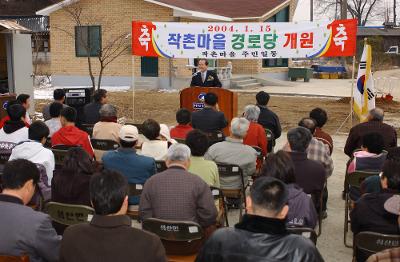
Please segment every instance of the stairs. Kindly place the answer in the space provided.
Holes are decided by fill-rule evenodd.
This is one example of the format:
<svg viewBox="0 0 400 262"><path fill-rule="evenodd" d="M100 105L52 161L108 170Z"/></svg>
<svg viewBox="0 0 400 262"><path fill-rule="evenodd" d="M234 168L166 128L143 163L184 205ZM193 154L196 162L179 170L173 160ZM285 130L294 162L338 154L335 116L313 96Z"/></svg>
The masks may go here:
<svg viewBox="0 0 400 262"><path fill-rule="evenodd" d="M248 76L241 76L243 77L232 78L231 81L231 89L255 89L263 87L263 85L258 79Z"/></svg>

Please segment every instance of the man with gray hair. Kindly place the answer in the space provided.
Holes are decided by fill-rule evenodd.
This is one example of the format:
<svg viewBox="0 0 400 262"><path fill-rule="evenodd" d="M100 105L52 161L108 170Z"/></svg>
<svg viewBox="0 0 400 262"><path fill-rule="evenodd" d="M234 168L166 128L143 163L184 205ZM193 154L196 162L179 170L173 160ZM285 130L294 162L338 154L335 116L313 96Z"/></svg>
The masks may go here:
<svg viewBox="0 0 400 262"><path fill-rule="evenodd" d="M119 133L122 126L121 125L117 123L117 110L113 105L109 104L105 104L103 105L102 105L99 112L100 114L100 121L95 124L93 130L93 135L92 137L96 139L101 139L112 140L118 142L119 142Z"/></svg>
<svg viewBox="0 0 400 262"><path fill-rule="evenodd" d="M370 111L367 118L367 122L361 123L355 126L351 129L348 137L346 143L344 150L345 154L352 158L354 150L361 148L362 144L362 137L369 133L378 133L382 135L384 139L385 151L391 148L397 146L397 134L395 129L391 126L383 122L384 118L384 111L380 108L375 108Z"/></svg>
<svg viewBox="0 0 400 262"><path fill-rule="evenodd" d="M230 126L231 136L227 137L225 141L214 144L210 147L205 155L205 159L215 161L213 162L219 163L237 165L242 169L245 183L247 185L248 177L254 175L256 167L257 152L252 147L243 144L243 140L247 133L250 123L246 118L233 118ZM220 177L221 188L228 189L237 189L242 187L240 177Z"/></svg>
<svg viewBox="0 0 400 262"><path fill-rule="evenodd" d="M215 206L213 197L209 186L199 177L186 171L190 165L190 159L191 153L189 147L183 144L173 144L168 150L166 164L168 168L166 171L157 174L148 179L144 186L140 199L139 210L139 215L141 220L148 218L154 218L170 220L191 221L199 223L202 227L206 229L214 226L216 222L217 211Z"/></svg>

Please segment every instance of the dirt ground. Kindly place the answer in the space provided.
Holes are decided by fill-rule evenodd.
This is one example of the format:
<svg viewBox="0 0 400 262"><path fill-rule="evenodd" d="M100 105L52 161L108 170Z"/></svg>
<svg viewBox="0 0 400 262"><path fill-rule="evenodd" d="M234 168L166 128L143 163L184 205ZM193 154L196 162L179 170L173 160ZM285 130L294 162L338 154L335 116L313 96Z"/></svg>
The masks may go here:
<svg viewBox="0 0 400 262"><path fill-rule="evenodd" d="M325 127L328 132L332 134L339 128L348 115L350 110L349 99L336 99L320 98L298 97L289 96L285 97L279 96L272 96L269 105L272 110L277 113L280 119L283 129L287 130L292 127L296 126L298 121L303 117L307 116L311 109L318 107L322 107L328 112L329 120ZM175 125L175 113L179 106L179 93L175 92L171 93L166 92L146 91L139 91L135 93L135 117L134 122L139 123L143 122L145 119L152 118L161 123L171 125ZM117 106L119 117L125 117L127 121L132 121L132 92L110 92L108 96L110 104ZM400 125L398 122L400 118L400 102L388 102L377 100L377 106L381 107L385 110L387 118L398 129ZM246 105L255 103L255 94L243 93L238 93L239 111L238 116ZM36 111L40 112L44 104L49 103L45 100L36 100ZM340 131L343 132L348 132L350 125L349 120ZM356 118L353 123L356 123Z"/></svg>

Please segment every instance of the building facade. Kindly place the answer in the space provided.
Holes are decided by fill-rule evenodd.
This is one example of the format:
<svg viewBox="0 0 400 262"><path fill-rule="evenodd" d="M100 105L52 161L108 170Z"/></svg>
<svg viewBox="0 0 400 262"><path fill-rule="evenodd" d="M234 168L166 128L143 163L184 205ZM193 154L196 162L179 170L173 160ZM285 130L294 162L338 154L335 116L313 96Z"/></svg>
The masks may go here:
<svg viewBox="0 0 400 262"><path fill-rule="evenodd" d="M50 24L51 62L51 69L53 85L58 86L85 86L91 84L88 72L88 64L87 51L79 47L78 41L90 41L94 48L107 45L109 40L124 34L128 36L131 31L131 21L136 20L140 21L171 22L175 21L188 22L214 21L219 22L287 22L292 20L297 4L297 0L279 0L261 1L225 0L208 1L146 0L64 0L40 10L36 14L49 16ZM137 57L131 56L131 49L129 48L105 68L101 85L108 86L130 86L134 80L136 87L182 88L188 85L188 81L192 74L191 67L195 61L188 59L176 59ZM288 66L290 62L286 59L275 59L271 60L232 60L233 73L240 75L263 75L283 79L287 74ZM79 9L82 28L78 28L70 11L75 12ZM98 60L94 55L91 60L93 70L96 74L100 69ZM211 65L221 67L226 66L229 60L210 61ZM236 8L228 8L226 3L229 3Z"/></svg>

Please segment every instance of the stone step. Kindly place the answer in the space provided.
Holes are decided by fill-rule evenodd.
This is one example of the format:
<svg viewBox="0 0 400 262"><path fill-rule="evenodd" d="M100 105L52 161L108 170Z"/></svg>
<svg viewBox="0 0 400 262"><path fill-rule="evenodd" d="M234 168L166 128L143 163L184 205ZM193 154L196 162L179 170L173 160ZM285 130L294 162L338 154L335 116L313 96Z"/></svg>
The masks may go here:
<svg viewBox="0 0 400 262"><path fill-rule="evenodd" d="M254 78L250 79L243 80L237 81L233 81L238 85L242 85L254 83L258 83L257 79L253 79Z"/></svg>
<svg viewBox="0 0 400 262"><path fill-rule="evenodd" d="M262 85L260 83L256 82L257 83L253 83L238 85L238 87L240 87L242 89L250 89L258 87L262 87Z"/></svg>

